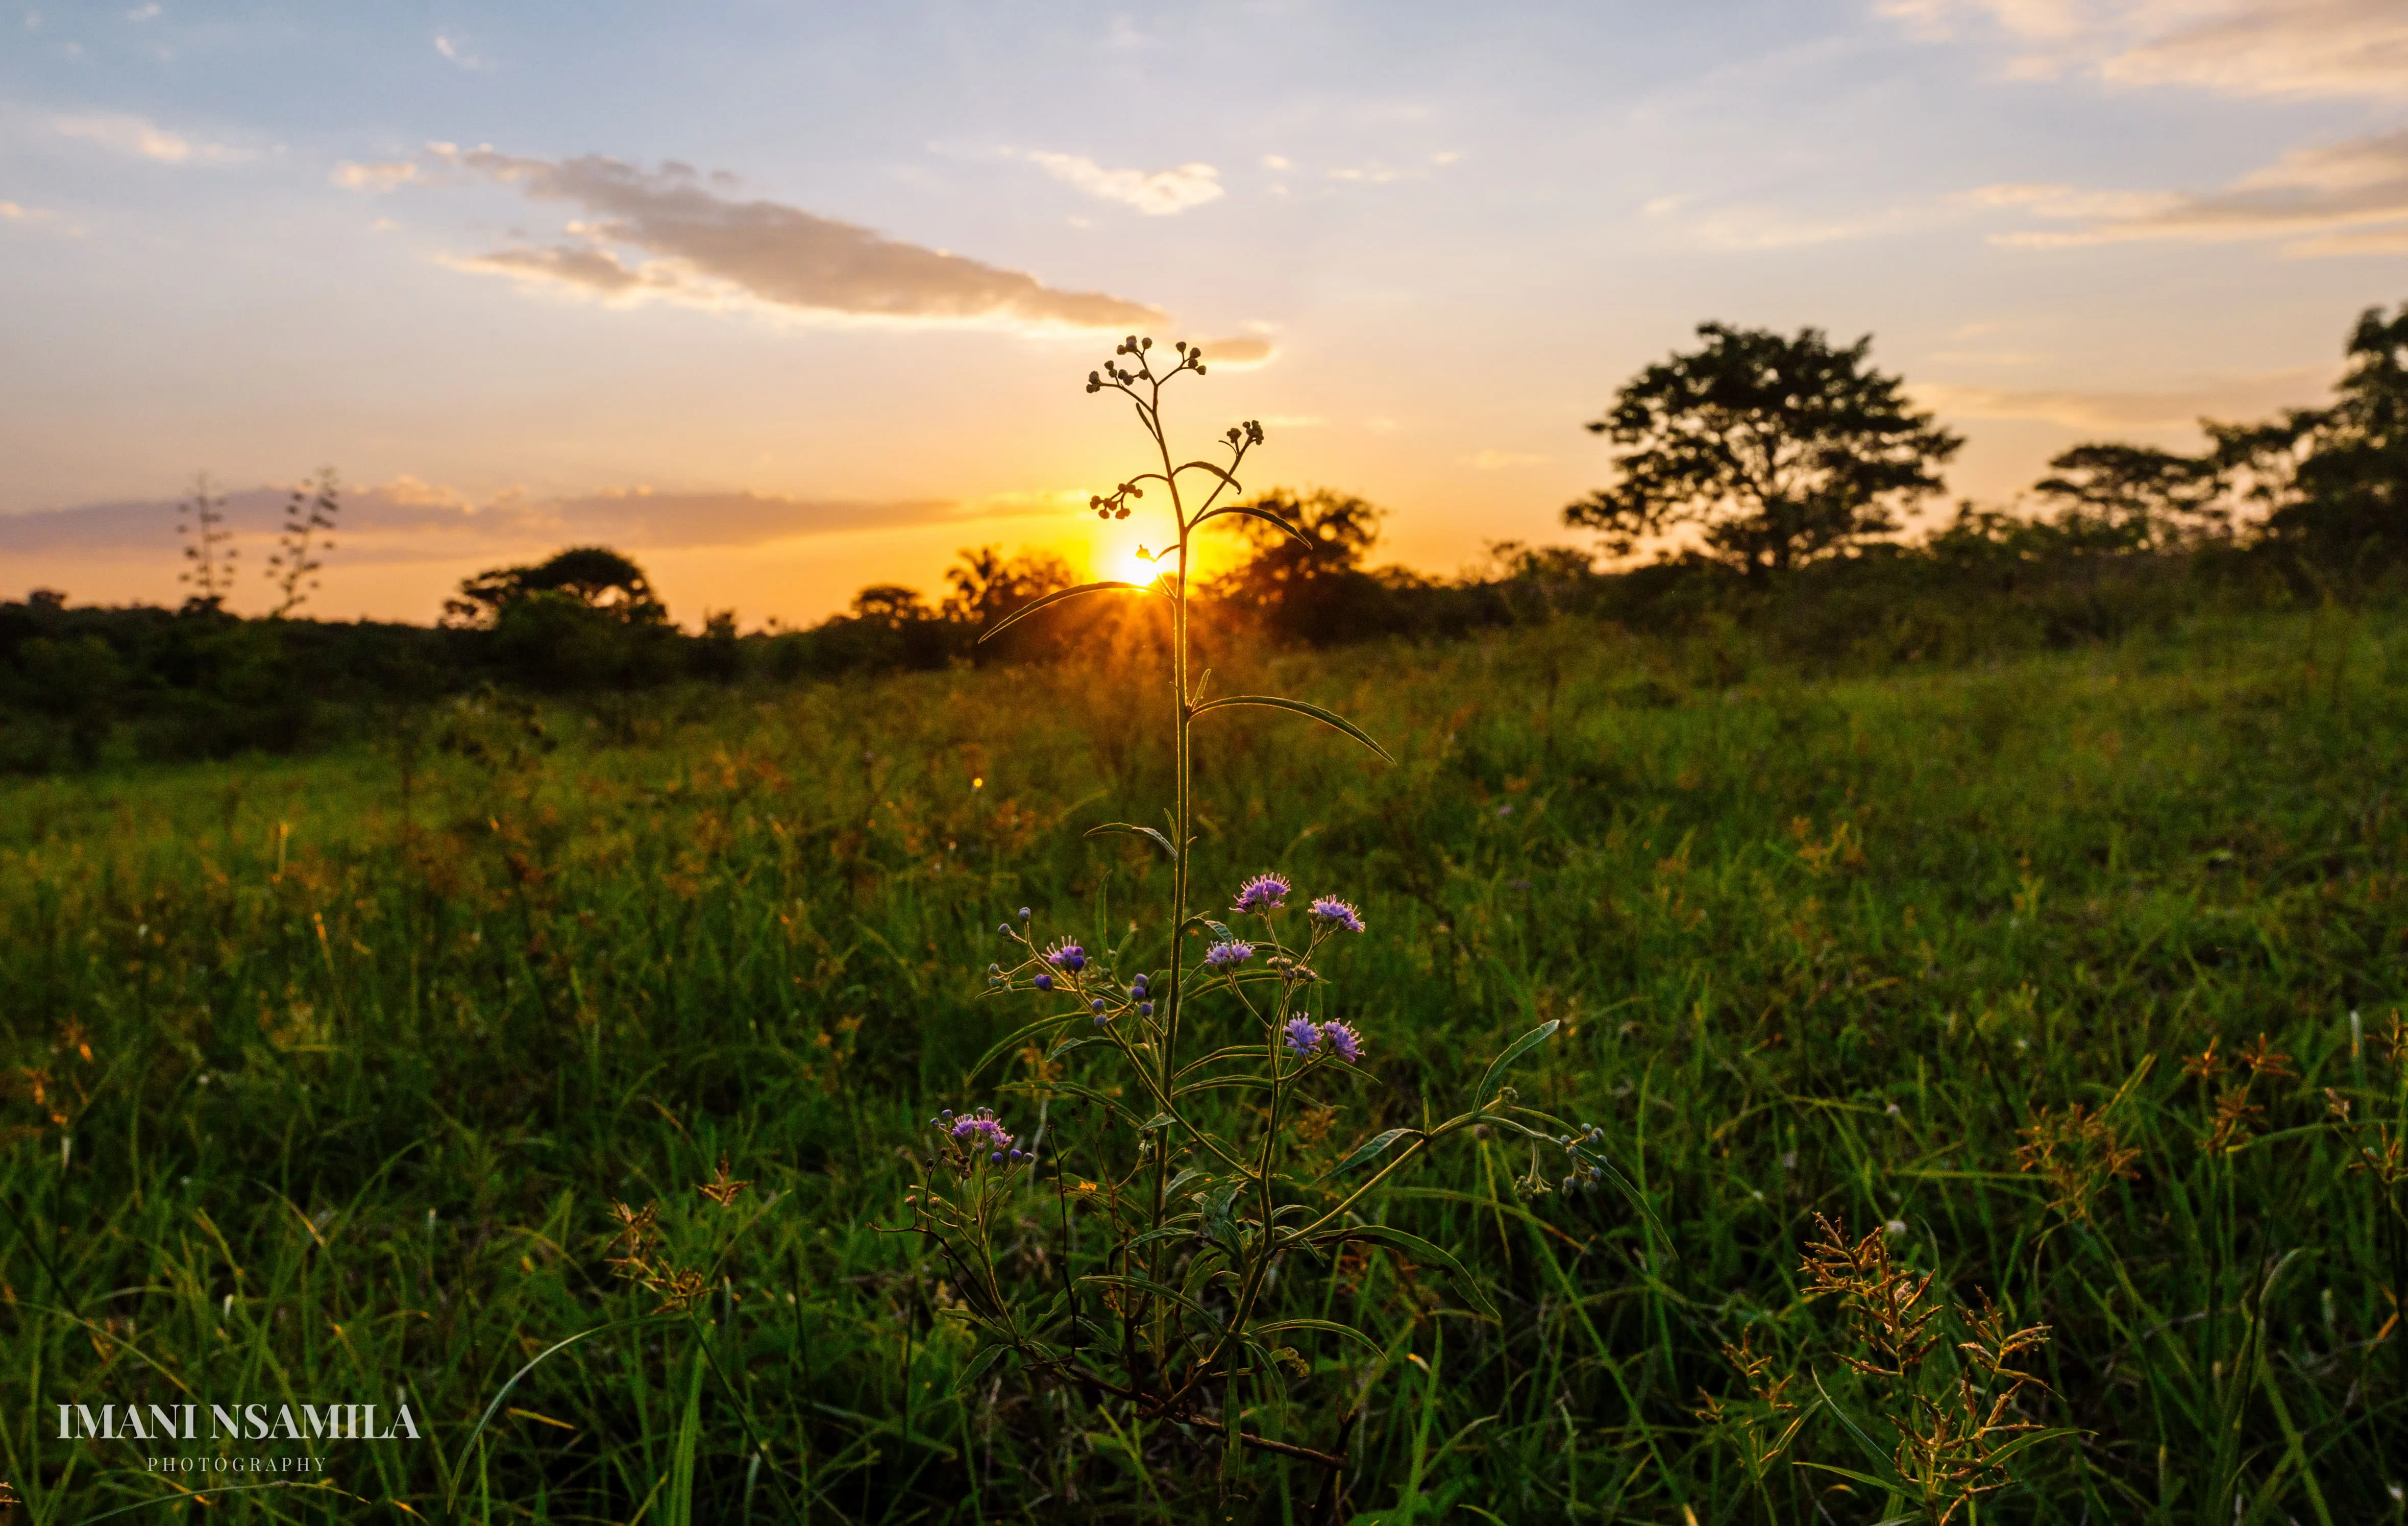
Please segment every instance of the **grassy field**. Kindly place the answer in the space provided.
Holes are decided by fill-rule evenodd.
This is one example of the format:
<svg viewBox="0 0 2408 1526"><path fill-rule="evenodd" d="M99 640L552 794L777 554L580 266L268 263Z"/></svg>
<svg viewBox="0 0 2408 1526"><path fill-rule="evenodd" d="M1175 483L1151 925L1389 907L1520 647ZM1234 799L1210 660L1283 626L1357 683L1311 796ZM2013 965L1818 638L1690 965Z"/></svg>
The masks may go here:
<svg viewBox="0 0 2408 1526"><path fill-rule="evenodd" d="M1486 1056L1544 1018L1565 1027L1517 1070L1526 1097L1599 1128L1637 1194L1557 1191L1556 1165L1492 1136L1411 1170L1380 1211L1468 1262L1504 1314L1486 1320L1445 1280L1384 1252L1289 1267L1278 1302L1363 1332L1378 1348L1305 1334L1289 1375L1246 1398L1250 1426L1351 1460L1337 1491L1313 1463L1252 1455L999 1369L961 1383L968 1347L941 1272L896 1225L930 1113L987 1103L1052 1130L1065 1170L1116 1143L1082 1107L1043 1097L1040 1055L970 1064L1025 1014L983 1000L999 919L1154 940L1166 875L1140 842L1081 838L1096 822L1154 819L1169 770L1144 727L1156 682L1138 659L644 701L598 716L493 703L393 723L382 744L334 755L10 784L0 796L6 1112L0 1115L0 1465L29 1519L549 1521L1381 1520L1864 1521L1918 1515L1865 1480L1895 1465L1896 1430L1949 1419L1985 1297L2014 1328L2051 1326L2005 1418L2042 1425L1957 1521L2358 1522L2408 1519L2408 1337L2396 1316L2408 1268L2408 1057L2386 1042L2401 992L2408 628L2394 612L2329 611L2197 621L2103 646L1982 666L1815 677L1763 661L1739 635L1660 644L1571 621L1445 647L1214 656L1229 685L1301 694L1361 721L1398 764L1284 717L1229 723L1199 773L1209 885L1275 865L1366 910L1325 1002L1370 1036L1371 1062L1317 1127L1330 1160L1374 1130L1460 1106ZM408 1404L423 1439L180 1446L57 1439L57 1404ZM1929 1350L1885 1362L1800 1269L1821 1215L1843 1223L1862 1279L1931 1271ZM704 1272L708 1294L682 1315L612 1273L613 1202L657 1203L668 1255ZM1009 1272L1041 1279L1089 1254L1046 1185L1029 1188ZM204 1479L145 1467L166 1452L324 1457L323 1475ZM725 1208L695 1192L722 1159L753 1187Z"/></svg>

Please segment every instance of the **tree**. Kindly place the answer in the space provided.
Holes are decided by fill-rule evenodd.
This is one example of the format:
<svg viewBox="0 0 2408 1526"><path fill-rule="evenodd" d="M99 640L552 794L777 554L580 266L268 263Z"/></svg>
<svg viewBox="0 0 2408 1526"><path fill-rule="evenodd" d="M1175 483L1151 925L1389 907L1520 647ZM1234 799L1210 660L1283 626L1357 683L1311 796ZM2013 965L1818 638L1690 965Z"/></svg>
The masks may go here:
<svg viewBox="0 0 2408 1526"><path fill-rule="evenodd" d="M2152 447L2117 442L2088 442L2071 448L2050 460L2053 474L2035 484L2033 492L2056 507L2063 528L2100 530L2129 548L2162 549L2229 523L2215 460L2211 456L2189 456Z"/></svg>
<svg viewBox="0 0 2408 1526"><path fill-rule="evenodd" d="M996 546L976 548L963 548L956 554L961 559L944 574L953 591L943 598L940 608L944 618L983 629L1040 597L1074 585L1077 579L1068 561L1049 552L1025 552L1007 559Z"/></svg>
<svg viewBox="0 0 2408 1526"><path fill-rule="evenodd" d="M2363 311L2348 342L2346 368L2331 405L2322 410L2294 410L2277 421L2253 426L2209 425L2227 470L2249 475L2258 496L2271 506L2267 527L2275 537L2311 545L2325 554L2353 556L2375 547L2397 552L2408 539L2408 302L2389 318L2377 307Z"/></svg>
<svg viewBox="0 0 2408 1526"><path fill-rule="evenodd" d="M1300 496L1283 488L1264 493L1242 506L1293 526L1294 534L1257 518L1237 515L1234 522L1249 551L1245 560L1214 582L1215 597L1244 607L1275 631L1320 644L1370 629L1386 591L1361 565L1377 540L1385 511L1357 497L1318 488Z"/></svg>
<svg viewBox="0 0 2408 1526"><path fill-rule="evenodd" d="M563 599L628 626L666 626L667 615L639 567L628 557L603 546L567 549L538 565L488 569L462 582L459 595L445 602L448 624L494 626L509 608L544 595Z"/></svg>
<svg viewBox="0 0 2408 1526"><path fill-rule="evenodd" d="M1908 406L1899 380L1867 366L1870 336L1836 350L1818 328L1801 328L1794 338L1708 322L1698 328L1704 346L1649 367L1623 387L1607 414L1585 426L1622 448L1613 460L1620 481L1565 509L1566 524L1601 530L1610 553L1627 556L1639 540L1684 525L1700 525L1704 555L1758 580L1898 529L1897 511L1943 488L1938 470L1963 442Z"/></svg>
<svg viewBox="0 0 2408 1526"><path fill-rule="evenodd" d="M898 631L910 626L930 622L935 617L920 592L904 586L893 584L875 584L864 588L856 594L850 608L850 618L863 625L885 631Z"/></svg>

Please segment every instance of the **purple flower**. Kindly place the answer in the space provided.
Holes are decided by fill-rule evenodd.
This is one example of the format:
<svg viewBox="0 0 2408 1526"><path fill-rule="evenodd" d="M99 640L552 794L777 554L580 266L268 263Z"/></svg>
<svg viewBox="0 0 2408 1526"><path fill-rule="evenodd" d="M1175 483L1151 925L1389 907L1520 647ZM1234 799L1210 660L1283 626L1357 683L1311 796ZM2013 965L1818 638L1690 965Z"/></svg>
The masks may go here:
<svg viewBox="0 0 2408 1526"><path fill-rule="evenodd" d="M1364 932L1364 924L1358 911L1350 902L1335 897L1323 897L1314 900L1311 907L1311 914L1339 929L1354 933Z"/></svg>
<svg viewBox="0 0 2408 1526"><path fill-rule="evenodd" d="M1311 1055L1322 1042L1322 1029L1307 1016L1299 1015L1288 1020L1283 1029L1285 1042L1293 1053L1300 1057Z"/></svg>
<svg viewBox="0 0 2408 1526"><path fill-rule="evenodd" d="M1262 914L1280 909L1293 886L1286 878L1275 872L1265 872L1251 879L1242 885L1233 904L1233 911L1241 914Z"/></svg>
<svg viewBox="0 0 2408 1526"><path fill-rule="evenodd" d="M1333 1021L1321 1025L1320 1037L1328 1044L1340 1059L1350 1064L1358 1062L1365 1051L1361 1036L1354 1028L1344 1022Z"/></svg>
<svg viewBox="0 0 2408 1526"><path fill-rule="evenodd" d="M953 1120L946 1131L953 1143L974 1149L982 1148L995 1153L1011 1148L1015 1138L999 1124L991 1109L982 1108L975 1113L962 1116Z"/></svg>
<svg viewBox="0 0 2408 1526"><path fill-rule="evenodd" d="M1231 969L1251 959L1254 952L1253 945L1240 941L1232 940L1214 944L1206 953L1204 962L1209 969L1216 972Z"/></svg>
<svg viewBox="0 0 2408 1526"><path fill-rule="evenodd" d="M1051 991L1055 984L1053 975L1046 972L1039 972L1035 976L1033 982L1036 988L1041 991Z"/></svg>
<svg viewBox="0 0 2408 1526"><path fill-rule="evenodd" d="M1087 961L1082 945L1065 941L1058 943L1045 955L1047 962L1058 969L1073 973L1082 971Z"/></svg>

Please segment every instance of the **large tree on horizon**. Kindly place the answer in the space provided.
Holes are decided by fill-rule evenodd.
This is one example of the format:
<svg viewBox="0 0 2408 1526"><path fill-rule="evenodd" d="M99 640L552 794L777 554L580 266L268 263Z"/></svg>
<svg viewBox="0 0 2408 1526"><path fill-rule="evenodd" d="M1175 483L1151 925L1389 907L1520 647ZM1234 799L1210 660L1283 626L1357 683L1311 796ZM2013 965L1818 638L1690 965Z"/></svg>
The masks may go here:
<svg viewBox="0 0 2408 1526"><path fill-rule="evenodd" d="M1622 388L1605 415L1585 426L1613 441L1618 481L1565 509L1566 524L1599 530L1611 554L1627 556L1641 540L1690 524L1700 527L1701 554L1758 580L1899 528L1898 511L1943 488L1938 470L1964 442L1910 406L1899 380L1867 365L1870 336L1836 349L1819 328L1803 327L1793 337L1710 322L1698 326L1702 347L1647 367Z"/></svg>

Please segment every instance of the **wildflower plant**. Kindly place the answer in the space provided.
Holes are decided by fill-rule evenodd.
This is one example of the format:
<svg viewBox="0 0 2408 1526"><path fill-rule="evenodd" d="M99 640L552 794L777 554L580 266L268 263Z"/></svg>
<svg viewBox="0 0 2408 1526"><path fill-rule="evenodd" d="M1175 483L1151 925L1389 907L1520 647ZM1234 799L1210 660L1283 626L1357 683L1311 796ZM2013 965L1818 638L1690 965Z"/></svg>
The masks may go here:
<svg viewBox="0 0 2408 1526"><path fill-rule="evenodd" d="M1240 502L1240 469L1266 437L1251 419L1224 431L1216 459L1178 461L1164 417L1165 387L1207 373L1203 351L1181 342L1169 357L1133 335L1086 381L1089 394L1115 393L1133 407L1154 465L1089 502L1107 520L1157 508L1167 531L1154 583L1095 582L1034 600L987 635L1071 598L1109 594L1165 600L1170 634L1162 736L1176 767L1161 826L1112 822L1088 834L1131 836L1168 858L1170 895L1150 941L1134 925L1116 944L1043 929L1026 906L996 929L1009 953L987 969L991 996L1034 1001L1038 1013L971 1068L973 1081L996 1058L1040 1045L1029 1080L1006 1087L1024 1107L933 1116L918 1180L905 1198L913 1229L941 1260L980 1346L962 1382L1016 1363L1031 1386L1103 1404L1115 1429L1168 1423L1218 1446L1225 1486L1249 1448L1340 1468L1351 1423L1333 1409L1312 1435L1273 1436L1247 1421L1249 1389L1312 1370L1298 1347L1349 1342L1381 1354L1358 1331L1284 1309L1279 1274L1290 1261L1327 1265L1350 1246L1383 1247L1446 1274L1463 1299L1496 1317L1486 1294L1448 1250L1373 1218L1373 1195L1439 1141L1481 1124L1570 1152L1580 1183L1603 1179L1602 1138L1522 1107L1501 1075L1560 1026L1550 1021L1508 1045L1479 1078L1467 1110L1441 1121L1379 1131L1326 1172L1309 1164L1340 1095L1376 1058L1379 1036L1329 1013L1345 949L1369 924L1339 885L1306 896L1282 870L1229 876L1226 899L1201 889L1195 851L1195 756L1214 715L1246 706L1287 712L1334 728L1385 760L1387 752L1352 722L1303 699L1258 693L1214 697L1194 663L1190 569L1197 532L1221 518L1246 517L1302 537L1266 507ZM1061 1254L1028 1254L1031 1226L1050 1223ZM1094 1124L1089 1137L1064 1138L1056 1101Z"/></svg>

